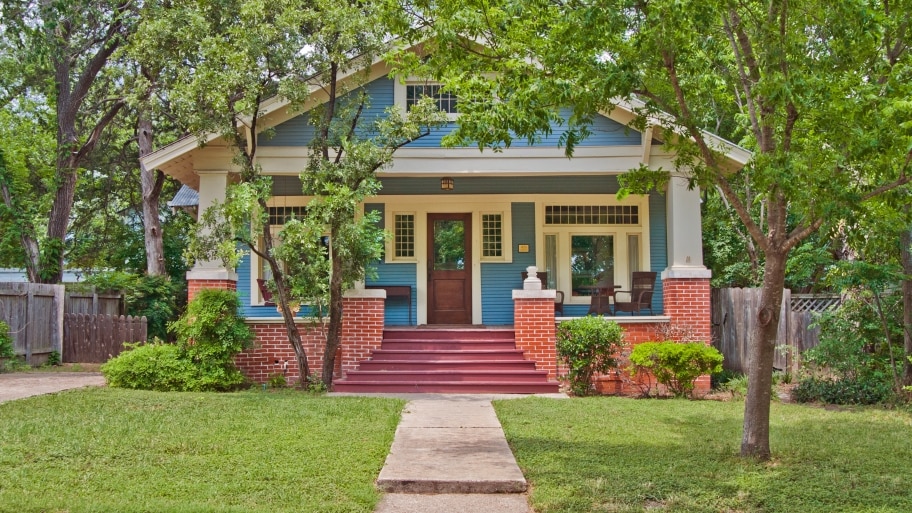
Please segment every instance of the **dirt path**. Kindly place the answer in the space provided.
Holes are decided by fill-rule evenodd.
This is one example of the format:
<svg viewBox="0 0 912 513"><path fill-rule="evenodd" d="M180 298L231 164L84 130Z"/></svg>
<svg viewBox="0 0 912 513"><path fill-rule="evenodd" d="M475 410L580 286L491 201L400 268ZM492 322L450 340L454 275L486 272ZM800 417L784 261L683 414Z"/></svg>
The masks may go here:
<svg viewBox="0 0 912 513"><path fill-rule="evenodd" d="M101 373L75 372L32 372L28 373L18 373L0 374L0 403L32 396L57 392L70 389L88 386L102 386L106 383Z"/></svg>

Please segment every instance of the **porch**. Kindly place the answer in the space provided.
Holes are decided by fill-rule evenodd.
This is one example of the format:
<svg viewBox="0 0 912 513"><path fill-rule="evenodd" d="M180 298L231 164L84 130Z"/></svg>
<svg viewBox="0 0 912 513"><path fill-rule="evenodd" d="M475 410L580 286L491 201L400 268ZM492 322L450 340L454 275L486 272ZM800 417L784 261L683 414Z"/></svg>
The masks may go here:
<svg viewBox="0 0 912 513"><path fill-rule="evenodd" d="M555 342L557 322L564 319L554 316L554 290L513 289L512 296L514 324L510 325L451 325L398 327L387 324L385 314L386 291L382 289L354 289L344 297L342 346L336 356L335 378L343 384L350 375L356 383L359 371L370 370L377 354L384 355L384 342L402 342L402 338L413 340L410 347L397 349L398 353L386 353L400 356L416 352L423 342L434 357L413 369L408 380L395 377L399 367L417 366L413 363L402 363L409 358L390 358L392 367L375 369L370 373L360 375L384 379L362 380L361 385L374 387L376 391L399 389L448 392L531 393L536 386L552 390L562 372L557 365ZM625 330L625 341L631 346L641 342L654 340L670 326L686 329L693 335L709 340L709 280L705 278L665 278L664 315L614 317ZM290 383L299 381L294 355L279 317L267 318L249 318L248 322L257 335L254 348L239 355L235 361L249 379L264 384L273 374L282 374ZM324 339L319 327L302 318L300 325L306 350L312 369L321 369ZM605 393L636 393L619 375L602 377L598 386ZM511 354L498 353L493 360L514 360L511 362L479 363L475 357L487 351L501 351L505 349ZM443 343L450 346L433 348L434 332L445 335ZM191 291L208 285L196 282ZM215 286L230 286L230 282L220 281ZM708 389L708 381L697 386ZM513 347L500 347L511 342Z"/></svg>

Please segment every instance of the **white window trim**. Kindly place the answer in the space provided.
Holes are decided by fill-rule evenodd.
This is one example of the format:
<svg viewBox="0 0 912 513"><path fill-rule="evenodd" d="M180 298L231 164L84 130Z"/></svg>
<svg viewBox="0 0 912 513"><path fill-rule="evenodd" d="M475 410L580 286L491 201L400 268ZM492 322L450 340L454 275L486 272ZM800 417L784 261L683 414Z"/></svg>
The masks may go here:
<svg viewBox="0 0 912 513"><path fill-rule="evenodd" d="M430 203L427 197L415 196L381 196L368 200L369 203L385 203L384 229L394 235L396 214L410 214L415 216L416 245L414 258L394 258L394 242L392 237L387 240L385 251L384 263L390 264L403 263L425 263L426 252L427 213L450 213L471 212L473 232L471 241L473 258L478 263L511 263L513 259L511 205L515 199L502 200L497 197L479 204L479 199L471 199L464 196L457 196L452 198L436 197ZM482 257L481 214L500 214L502 218L502 242L503 254L499 257Z"/></svg>
<svg viewBox="0 0 912 513"><path fill-rule="evenodd" d="M406 100L406 85L444 85L440 82L426 79L416 76L409 76L403 79L398 79L394 80L394 105L398 107L403 114L407 113ZM451 121L457 120L461 114L457 113L446 113L447 119Z"/></svg>
<svg viewBox="0 0 912 513"><path fill-rule="evenodd" d="M566 304L588 305L592 300L587 296L573 296L571 288L570 255L570 237L575 235L582 236L594 236L609 235L614 237L615 269L615 284L620 286L624 290L629 290L630 274L628 262L628 234L638 234L640 241L640 270L650 269L649 222L648 196L629 196L622 201L618 201L615 195L573 195L562 198L556 198L536 202L536 261L539 269L545 270L545 255L544 238L546 234L557 236L557 261L559 266L555 277L557 290L563 290ZM639 225L623 225L615 224L593 225L576 224L570 225L545 225L545 206L565 204L582 205L638 205Z"/></svg>
<svg viewBox="0 0 912 513"><path fill-rule="evenodd" d="M490 262L494 263L505 262L510 248L506 243L508 227L508 216L506 212L502 211L491 211L482 211L478 212L478 233L481 249L479 256L480 262ZM482 219L483 215L500 215L501 219L501 231L500 235L501 249L501 256L484 256L484 245ZM509 229L512 233L512 226L510 225Z"/></svg>
<svg viewBox="0 0 912 513"><path fill-rule="evenodd" d="M424 238L419 236L418 225L418 214L414 211L395 210L388 213L386 217L389 217L388 221L384 223L386 229L392 236L387 240L384 255L384 263L414 263L418 261L418 241ZM397 215L409 215L413 216L413 228L414 232L413 243L413 256L409 257L402 257L396 256L396 246L395 242L396 232L396 226L395 219Z"/></svg>

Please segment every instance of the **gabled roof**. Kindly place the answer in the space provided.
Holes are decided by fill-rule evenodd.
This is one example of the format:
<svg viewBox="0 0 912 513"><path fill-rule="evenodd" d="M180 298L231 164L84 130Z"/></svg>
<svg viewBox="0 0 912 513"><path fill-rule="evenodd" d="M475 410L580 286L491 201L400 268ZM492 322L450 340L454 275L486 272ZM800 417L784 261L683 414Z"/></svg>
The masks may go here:
<svg viewBox="0 0 912 513"><path fill-rule="evenodd" d="M191 188L199 189L199 177L197 172L205 170L198 161L194 166L194 157L205 147L215 151L210 153L218 154L227 150L227 145L218 134L211 133L200 139L193 135L189 135L157 150L143 159L148 168L161 170ZM281 97L273 97L263 103L257 128L264 130L278 125L326 101L326 94L321 86L314 84L311 88L311 101L302 108L293 107L290 101ZM751 152L731 142L705 131L706 139L714 149L724 155L731 163L732 170L742 167L751 159ZM636 111L645 107L645 103L635 100L615 100L616 108L599 114L627 126L637 117ZM661 128L672 126L670 120L658 115L650 117L647 121L647 129L643 137L643 149L644 161L648 161L653 136L660 140L663 136ZM389 69L385 62L378 58L371 62L368 82L389 74ZM350 80L358 71L347 73L341 80ZM240 122L237 129L243 130L248 123ZM409 49L419 49L420 44ZM660 128L654 132L653 127Z"/></svg>

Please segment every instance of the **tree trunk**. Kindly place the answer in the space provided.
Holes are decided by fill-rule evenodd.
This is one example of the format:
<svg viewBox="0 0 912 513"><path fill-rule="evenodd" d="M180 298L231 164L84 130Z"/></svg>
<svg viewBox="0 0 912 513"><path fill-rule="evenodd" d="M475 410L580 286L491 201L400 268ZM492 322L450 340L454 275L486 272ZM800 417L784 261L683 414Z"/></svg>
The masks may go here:
<svg viewBox="0 0 912 513"><path fill-rule="evenodd" d="M14 216L15 222L18 226L17 228L20 234L20 240L25 252L25 261L27 272L28 280L33 283L39 282L40 256L38 245L34 235L34 224L29 220L25 220L18 216ZM6 167L5 159L2 148L0 148L0 194L6 207L15 214L18 210L11 193L8 184L12 182L8 169Z"/></svg>
<svg viewBox="0 0 912 513"><path fill-rule="evenodd" d="M912 361L909 360L912 355L912 279L907 278L912 274L912 238L912 228L908 228L901 233L900 239L901 249L901 258L903 273L908 277L902 281L903 315L904 337L904 354L905 356L903 378L903 385L908 386L912 386ZM908 204L905 210L909 210Z"/></svg>
<svg viewBox="0 0 912 513"><path fill-rule="evenodd" d="M336 353L341 344L343 307L343 279L342 274L343 264L337 252L332 252L332 273L330 283L330 298L329 313L330 317L322 369L322 380L328 390L332 390L333 377ZM334 225L331 234L338 233Z"/></svg>
<svg viewBox="0 0 912 513"><path fill-rule="evenodd" d="M152 154L153 142L153 130L152 121L141 107L137 121L137 132L139 152L139 162L141 177L144 235L147 266L147 275L154 276L166 275L166 271L163 250L163 237L159 209L160 198L164 181L164 175L161 171L147 169L142 160L147 155Z"/></svg>
<svg viewBox="0 0 912 513"><path fill-rule="evenodd" d="M61 282L64 266L65 240L74 199L77 176L74 158L59 158L57 163L56 182L58 186L53 201L48 223L47 234L47 239L43 245L39 282L44 283L56 284ZM75 146L64 143L58 143L61 152L65 152Z"/></svg>
<svg viewBox="0 0 912 513"><path fill-rule="evenodd" d="M766 460L770 458L769 431L769 423L772 381L772 372L784 286L785 266L788 251L767 251L757 324L751 335L750 351L748 369L748 389L746 398L741 451L741 456Z"/></svg>

